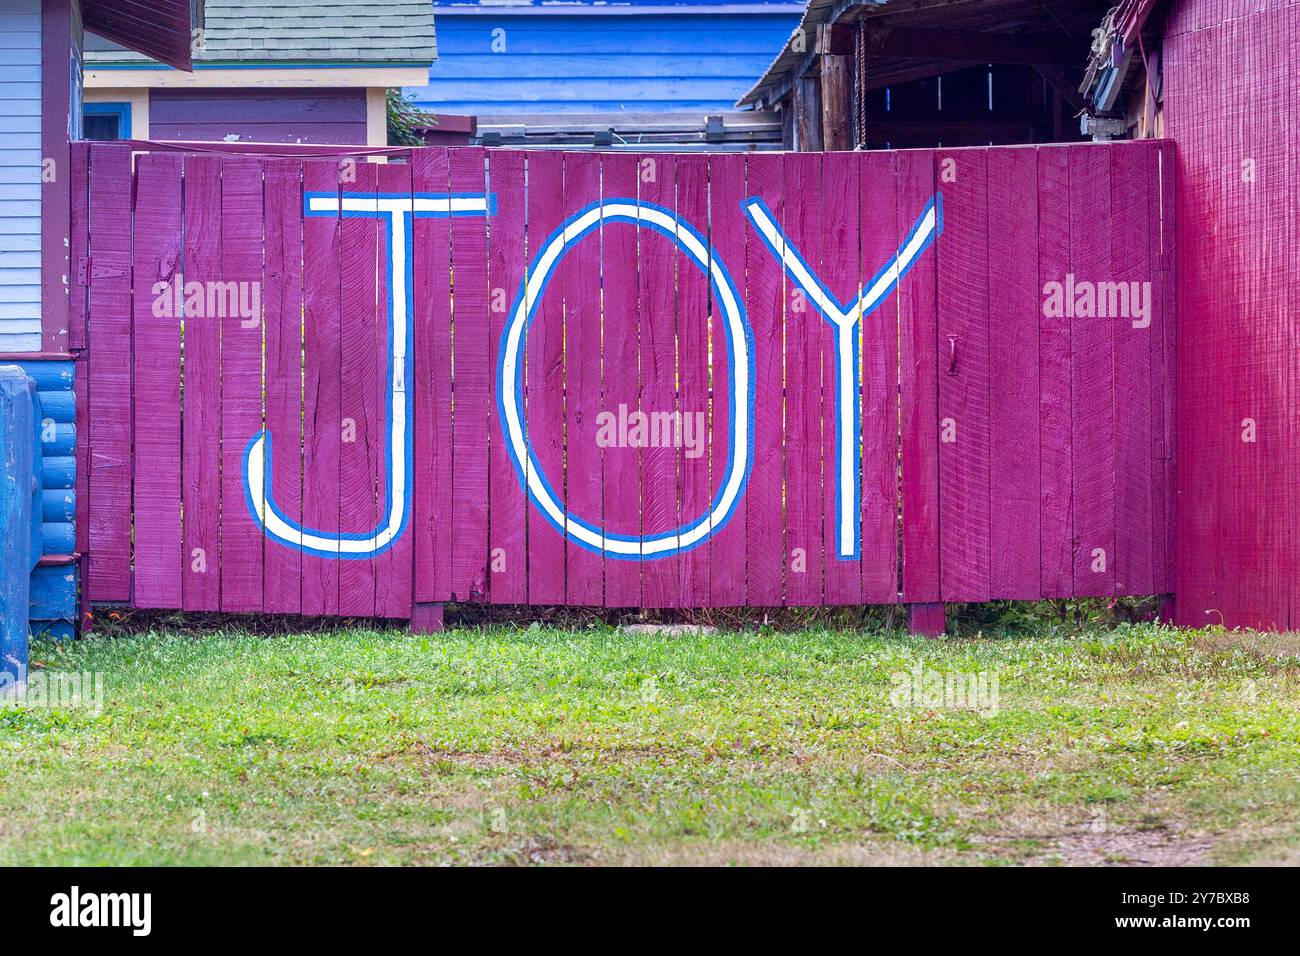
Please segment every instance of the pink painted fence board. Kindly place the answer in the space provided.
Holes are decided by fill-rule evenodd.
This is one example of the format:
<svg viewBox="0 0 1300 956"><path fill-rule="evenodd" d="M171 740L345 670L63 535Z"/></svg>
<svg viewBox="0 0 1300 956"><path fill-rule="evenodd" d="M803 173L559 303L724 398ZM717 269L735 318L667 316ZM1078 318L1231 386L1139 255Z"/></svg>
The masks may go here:
<svg viewBox="0 0 1300 956"><path fill-rule="evenodd" d="M87 339L90 345L87 380L82 391L90 403L87 441L89 465L89 559L87 589L91 600L127 602L132 598L130 561L132 340L131 321L132 178L130 150L125 146L94 146L91 151L89 178L92 199L88 264L85 268L90 283Z"/></svg>
<svg viewBox="0 0 1300 956"><path fill-rule="evenodd" d="M265 428L274 438L274 469L262 485L290 521L302 523L302 498L303 394L302 390L303 258L302 172L301 163L276 160L266 163L264 187L265 228L265 266L263 296L265 332ZM267 546L264 550L263 608L270 613L299 613L302 608L303 559L301 551L291 547ZM300 544L303 536L299 532L290 539Z"/></svg>
<svg viewBox="0 0 1300 956"><path fill-rule="evenodd" d="M741 205L747 195L747 157L740 155L714 155L709 158L709 236L712 262L717 261L727 268L736 296L744 296L748 233ZM728 383L736 357L730 353L724 324L726 318L719 291L710 289L711 350L711 429L709 445L711 457L711 497L718 495L724 484L729 455L744 455L745 448L737 446L730 419L734 406ZM747 509L742 506L735 509L729 522L721 528L714 528L709 544L710 586L709 605L715 607L737 607L746 604L746 569ZM607 376L607 389L610 381L615 376Z"/></svg>
<svg viewBox="0 0 1300 956"><path fill-rule="evenodd" d="M337 534L341 523L339 469L342 438L341 369L342 316L340 294L341 216L315 215L303 219L303 372L304 376L303 403L302 513L304 527L319 530L326 537ZM339 612L339 560L335 557L303 554L302 613L328 616ZM324 160L303 163L303 194L339 195L341 170L338 162Z"/></svg>
<svg viewBox="0 0 1300 956"><path fill-rule="evenodd" d="M182 607L186 610L216 610L220 608L220 531L221 485L220 481L221 397L220 385L221 331L218 321L206 313L206 290L223 281L221 257L221 183L222 161L214 156L186 157L184 164L184 272L186 285L205 290L205 294L185 303L183 372L182 499L183 516ZM92 395L92 410L98 401Z"/></svg>
<svg viewBox="0 0 1300 956"><path fill-rule="evenodd" d="M414 446L416 461L423 463L421 471L428 479L416 483L413 494L414 599L418 603L443 602L451 597L452 517L452 415L450 218L418 218L413 225L413 255L422 267L413 270L415 355ZM446 193L450 187L449 153L445 148L418 150L412 158L413 190L424 193Z"/></svg>
<svg viewBox="0 0 1300 956"><path fill-rule="evenodd" d="M1161 143L895 153L691 156L425 149L390 164L140 153L133 172L122 149L90 150L89 404L88 585L92 599L152 607L404 618L444 601L643 607L857 605L1163 592L1172 578L1173 292L1170 152ZM1050 310L1050 288L1073 291L1083 282L1134 289L1131 314ZM235 292L222 315L183 295L185 326L155 309L154 284L172 279ZM856 303L873 287L881 295L854 328Z"/></svg>
<svg viewBox="0 0 1300 956"><path fill-rule="evenodd" d="M900 334L901 436L902 592L905 601L931 605L940 601L939 455L938 376L939 371L936 258L931 257L917 265L900 284L897 301ZM911 229L913 212L935 195L935 162L930 152L908 152L898 155L896 228L891 235L897 247Z"/></svg>
<svg viewBox="0 0 1300 956"><path fill-rule="evenodd" d="M525 391L527 430L538 468L563 501L565 483L564 458L564 391L565 357L563 289L559 288L529 304L536 312L525 332ZM527 172L528 192L527 229L530 250L535 254L549 241L564 219L564 154L550 152L539 152L529 155ZM529 601L535 604L563 604L565 600L565 541L538 507L532 507L527 514Z"/></svg>
<svg viewBox="0 0 1300 956"><path fill-rule="evenodd" d="M638 231L633 223L602 223L601 232L604 347L602 353L604 366L619 373L603 377L603 411L617 415L625 408L628 415L641 413L639 355L640 337L639 287L637 245ZM618 445L604 449L604 510L606 527L614 534L639 537L641 533L641 448ZM605 560L605 605L616 609L641 606L641 563L638 558ZM638 165L636 157L628 155L606 155L601 158L604 196L636 200L638 193Z"/></svg>
<svg viewBox="0 0 1300 956"><path fill-rule="evenodd" d="M678 306L677 286L680 258L663 236L649 228L638 226L640 313L640 369L642 410L648 414L673 415L678 411L676 379ZM666 536L676 544L679 540L674 530L681 526L679 458L676 448L646 447L642 451L642 534L647 537ZM671 217L676 217L678 161L673 155L652 154L639 157L641 176L639 203L658 207ZM642 562L642 604L647 607L678 607L681 591L681 558L671 556Z"/></svg>
<svg viewBox="0 0 1300 956"><path fill-rule="evenodd" d="M775 607L783 604L786 561L783 428L784 392L785 277L780 265L750 229L746 237L745 303L753 334L755 373L754 451L745 503L747 514L747 604L759 607ZM786 221L782 156L755 155L748 159L747 195L764 201L778 221Z"/></svg>
<svg viewBox="0 0 1300 956"><path fill-rule="evenodd" d="M496 407L500 391L494 374L489 380L490 404L489 491L489 597L493 603L527 604L527 502L523 488L514 469ZM490 188L498 199L498 215L489 224L489 283L490 291L489 368L494 371L502 359L501 337L519 291L526 264L525 155L521 152L494 154L490 169Z"/></svg>
<svg viewBox="0 0 1300 956"><path fill-rule="evenodd" d="M598 415L605 410L602 397L601 234L599 229L573 248L559 268L552 286L564 290L565 382L565 499L570 515L603 528L603 451L598 442ZM603 605L603 552L569 539L566 543L566 603L581 606ZM575 212L601 200L601 156L594 153L565 153L564 158L565 208Z"/></svg>
<svg viewBox="0 0 1300 956"><path fill-rule="evenodd" d="M263 419L262 386L263 335L260 291L255 304L251 289L262 286L263 216L262 164L253 160L223 160L221 184L221 280L228 291L235 282L234 294L225 295L226 305L213 320L220 326L221 350L221 430L223 437L221 456L221 610L233 612L255 612L263 609L263 527L244 506L243 459L247 438L261 430Z"/></svg>
<svg viewBox="0 0 1300 956"><path fill-rule="evenodd" d="M179 156L145 155L138 158L134 253L134 419L149 424L135 433L134 530L135 605L144 608L175 608L181 606L181 392L180 388L181 310L176 308L177 283L184 283L182 256L182 164Z"/></svg>

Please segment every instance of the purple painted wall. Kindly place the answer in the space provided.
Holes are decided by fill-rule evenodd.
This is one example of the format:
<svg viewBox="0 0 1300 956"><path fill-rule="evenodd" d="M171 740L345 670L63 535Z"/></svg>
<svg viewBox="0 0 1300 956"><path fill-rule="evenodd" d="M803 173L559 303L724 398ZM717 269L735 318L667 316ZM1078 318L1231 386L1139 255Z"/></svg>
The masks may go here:
<svg viewBox="0 0 1300 956"><path fill-rule="evenodd" d="M361 145L366 143L366 91L362 88L332 89L153 89L150 95L150 138L157 140L197 140L220 141L235 135L240 141Z"/></svg>

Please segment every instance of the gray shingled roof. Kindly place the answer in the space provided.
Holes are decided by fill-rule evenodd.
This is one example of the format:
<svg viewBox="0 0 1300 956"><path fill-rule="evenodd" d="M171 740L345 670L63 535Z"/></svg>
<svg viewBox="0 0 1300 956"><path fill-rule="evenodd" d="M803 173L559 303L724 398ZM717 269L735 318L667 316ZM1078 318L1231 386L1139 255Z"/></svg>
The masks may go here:
<svg viewBox="0 0 1300 956"><path fill-rule="evenodd" d="M206 0L203 48L194 55L195 64L242 62L291 61L297 63L431 63L436 57L433 11L430 0L309 0L299 3L270 0ZM115 62L147 62L147 58L123 49L86 50L87 65Z"/></svg>

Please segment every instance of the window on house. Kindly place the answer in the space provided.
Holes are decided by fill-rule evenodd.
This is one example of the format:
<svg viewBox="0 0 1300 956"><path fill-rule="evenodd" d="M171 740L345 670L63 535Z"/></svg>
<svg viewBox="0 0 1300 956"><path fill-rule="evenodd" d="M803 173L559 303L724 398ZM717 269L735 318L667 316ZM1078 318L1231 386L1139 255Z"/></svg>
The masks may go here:
<svg viewBox="0 0 1300 956"><path fill-rule="evenodd" d="M87 140L122 140L131 138L131 107L130 103L84 103L82 113L83 138Z"/></svg>

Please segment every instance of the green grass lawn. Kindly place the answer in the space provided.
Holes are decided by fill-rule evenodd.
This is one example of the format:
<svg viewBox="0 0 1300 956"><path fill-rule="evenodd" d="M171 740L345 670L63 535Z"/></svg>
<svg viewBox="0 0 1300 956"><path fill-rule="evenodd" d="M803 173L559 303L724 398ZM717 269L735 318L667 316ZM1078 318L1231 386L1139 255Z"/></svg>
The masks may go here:
<svg viewBox="0 0 1300 956"><path fill-rule="evenodd" d="M458 630L427 639L395 631L349 630L279 637L158 634L34 646L33 659L53 671L103 672L103 711L0 705L0 864L470 863L1219 863L1300 861L1300 658L1295 640L1123 626L1066 637L991 636L931 642L862 632L631 634L608 629ZM950 675L985 675L985 694L974 709L931 696L901 700L918 672L925 692Z"/></svg>

